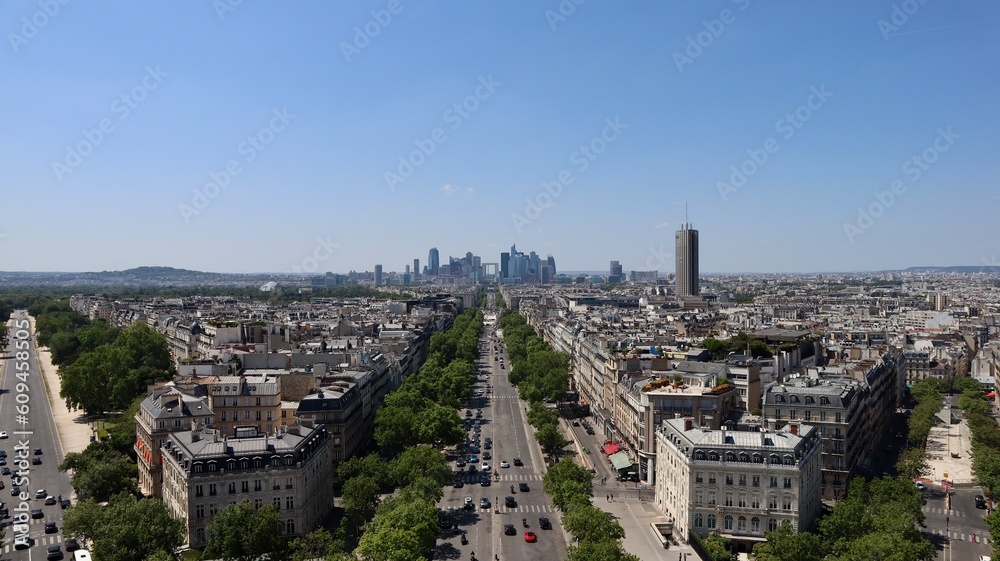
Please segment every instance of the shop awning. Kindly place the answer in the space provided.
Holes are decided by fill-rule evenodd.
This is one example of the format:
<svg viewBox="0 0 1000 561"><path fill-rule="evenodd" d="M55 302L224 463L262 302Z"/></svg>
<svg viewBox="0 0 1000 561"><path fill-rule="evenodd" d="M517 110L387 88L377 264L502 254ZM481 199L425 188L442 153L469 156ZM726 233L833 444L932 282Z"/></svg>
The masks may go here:
<svg viewBox="0 0 1000 561"><path fill-rule="evenodd" d="M614 468L619 471L625 469L629 468L633 466L633 462L629 458L626 453L622 452L618 452L609 456L610 461L611 461Z"/></svg>
<svg viewBox="0 0 1000 561"><path fill-rule="evenodd" d="M611 443L604 446L603 449L604 453L609 456L616 453L620 451L620 446L614 443Z"/></svg>

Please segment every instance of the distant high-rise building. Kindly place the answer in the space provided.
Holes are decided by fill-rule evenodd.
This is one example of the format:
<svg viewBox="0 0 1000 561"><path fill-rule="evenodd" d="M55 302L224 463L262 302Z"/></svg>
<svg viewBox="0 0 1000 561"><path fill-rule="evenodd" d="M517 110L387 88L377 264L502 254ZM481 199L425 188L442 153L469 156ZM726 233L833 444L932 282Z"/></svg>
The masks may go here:
<svg viewBox="0 0 1000 561"><path fill-rule="evenodd" d="M381 286L383 279L382 264L375 264L375 270L374 274L375 278L375 286Z"/></svg>
<svg viewBox="0 0 1000 561"><path fill-rule="evenodd" d="M623 280L623 269L618 260L610 261L608 282L613 283L621 282Z"/></svg>
<svg viewBox="0 0 1000 561"><path fill-rule="evenodd" d="M700 291L699 286L699 257L698 230L692 229L690 223L685 222L680 230L675 232L676 292L678 296L698 296Z"/></svg>
<svg viewBox="0 0 1000 561"><path fill-rule="evenodd" d="M935 311L941 312L942 311L947 311L949 307L949 298L947 294L941 293L939 292L934 294L934 301Z"/></svg>
<svg viewBox="0 0 1000 561"><path fill-rule="evenodd" d="M549 266L547 262L541 265L540 280L541 284L550 284L551 282L550 274L550 270Z"/></svg>
<svg viewBox="0 0 1000 561"><path fill-rule="evenodd" d="M415 279L419 278L420 274L420 268L419 259L414 259L413 262L413 278Z"/></svg>
<svg viewBox="0 0 1000 561"><path fill-rule="evenodd" d="M550 277L555 277L557 273L555 261L553 255L549 254L546 259L549 270Z"/></svg>
<svg viewBox="0 0 1000 561"><path fill-rule="evenodd" d="M501 278L509 278L509 270L510 252L502 252L500 259L500 273Z"/></svg>
<svg viewBox="0 0 1000 561"><path fill-rule="evenodd" d="M434 276L439 275L439 267L440 265L438 248L434 247L429 250L428 263L428 274Z"/></svg>

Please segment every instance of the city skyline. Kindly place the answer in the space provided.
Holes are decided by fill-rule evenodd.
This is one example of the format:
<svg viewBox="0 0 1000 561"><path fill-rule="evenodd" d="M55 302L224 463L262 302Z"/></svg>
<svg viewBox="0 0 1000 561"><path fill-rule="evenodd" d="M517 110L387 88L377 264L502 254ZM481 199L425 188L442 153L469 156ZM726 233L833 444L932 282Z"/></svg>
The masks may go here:
<svg viewBox="0 0 1000 561"><path fill-rule="evenodd" d="M515 1L495 6L432 6L385 0L346 5L306 2L290 7L219 1L199 6L125 3L62 4L48 14L37 1L6 2L0 9L0 28L6 30L4 101L9 110L0 157L6 180L0 194L6 213L0 227L0 270L84 272L158 265L222 273L271 272L314 274L372 269L375 262L398 272L437 245L443 254L473 252L492 264L513 244L556 256L560 271L602 270L614 259L626 270L674 272L674 233L683 222L685 199L699 232L701 272L790 273L898 270L913 266L1000 264L993 219L1000 209L995 147L1000 145L1000 115L990 97L1000 81L989 69L1000 47L989 31L1000 15L1000 7L988 2L777 6L743 0L651 6L641 10L597 3Z"/></svg>

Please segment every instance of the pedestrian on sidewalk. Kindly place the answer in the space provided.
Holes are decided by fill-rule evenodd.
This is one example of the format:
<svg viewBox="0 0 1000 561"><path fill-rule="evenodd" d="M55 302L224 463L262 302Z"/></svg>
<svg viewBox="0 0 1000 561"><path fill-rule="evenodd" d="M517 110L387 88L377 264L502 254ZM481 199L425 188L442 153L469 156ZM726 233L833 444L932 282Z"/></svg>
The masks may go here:
<svg viewBox="0 0 1000 561"><path fill-rule="evenodd" d="M610 502L610 495L606 495L606 502Z"/></svg>

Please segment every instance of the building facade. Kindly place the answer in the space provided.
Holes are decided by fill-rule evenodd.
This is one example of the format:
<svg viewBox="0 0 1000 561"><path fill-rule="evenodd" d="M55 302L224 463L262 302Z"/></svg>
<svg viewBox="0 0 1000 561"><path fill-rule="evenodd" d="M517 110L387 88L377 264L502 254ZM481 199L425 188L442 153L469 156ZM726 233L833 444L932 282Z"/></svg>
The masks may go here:
<svg viewBox="0 0 1000 561"><path fill-rule="evenodd" d="M704 537L713 530L733 540L741 551L749 551L755 543L765 541L765 533L773 530L786 521L797 531L809 530L821 513L820 455L822 443L815 428L793 422L783 431L748 431L714 430L698 426L690 419L672 419L664 422L657 431L657 477L655 487L655 504L673 523L673 533L678 539L687 540L690 531Z"/></svg>

